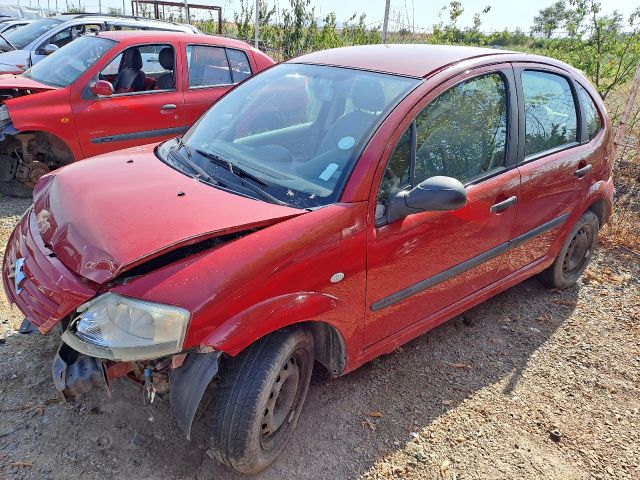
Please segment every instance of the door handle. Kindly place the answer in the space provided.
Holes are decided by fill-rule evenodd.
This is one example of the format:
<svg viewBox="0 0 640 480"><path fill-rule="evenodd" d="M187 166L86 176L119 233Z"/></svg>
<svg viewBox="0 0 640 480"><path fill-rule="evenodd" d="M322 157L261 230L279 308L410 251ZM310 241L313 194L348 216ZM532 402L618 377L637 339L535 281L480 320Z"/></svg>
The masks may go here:
<svg viewBox="0 0 640 480"><path fill-rule="evenodd" d="M515 196L511 196L513 197L510 197L505 200L495 204L490 207L490 212L493 213L498 213L504 210L517 203L517 197Z"/></svg>
<svg viewBox="0 0 640 480"><path fill-rule="evenodd" d="M588 174L592 168L592 164L587 164L587 165L575 171L574 174L577 178L582 178Z"/></svg>
<svg viewBox="0 0 640 480"><path fill-rule="evenodd" d="M161 107L161 110L174 110L178 107L174 104L166 104Z"/></svg>

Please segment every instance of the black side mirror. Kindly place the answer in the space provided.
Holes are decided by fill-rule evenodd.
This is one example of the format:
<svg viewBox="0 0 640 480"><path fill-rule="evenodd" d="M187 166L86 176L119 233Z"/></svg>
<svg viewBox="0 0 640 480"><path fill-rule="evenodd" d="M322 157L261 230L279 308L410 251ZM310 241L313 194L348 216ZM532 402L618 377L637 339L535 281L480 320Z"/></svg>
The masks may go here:
<svg viewBox="0 0 640 480"><path fill-rule="evenodd" d="M409 191L401 191L394 197L390 201L387 208L387 224L412 214L427 211L446 211L455 210L466 205L467 199L465 187L461 182L451 177L439 176L435 176L425 180Z"/></svg>

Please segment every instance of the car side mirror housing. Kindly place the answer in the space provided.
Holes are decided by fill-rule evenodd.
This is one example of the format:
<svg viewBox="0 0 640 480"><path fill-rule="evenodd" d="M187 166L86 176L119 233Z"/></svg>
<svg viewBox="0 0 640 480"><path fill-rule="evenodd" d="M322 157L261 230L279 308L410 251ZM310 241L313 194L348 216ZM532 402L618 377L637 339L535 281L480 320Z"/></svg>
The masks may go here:
<svg viewBox="0 0 640 480"><path fill-rule="evenodd" d="M399 192L396 196L392 198L387 207L387 224L412 214L427 211L449 211L458 209L466 205L467 199L466 190L463 184L456 179L444 176L435 176L425 180L409 191L405 190Z"/></svg>
<svg viewBox="0 0 640 480"><path fill-rule="evenodd" d="M42 52L45 55L49 55L59 50L59 47L57 45L53 44L47 44L47 45L43 47Z"/></svg>
<svg viewBox="0 0 640 480"><path fill-rule="evenodd" d="M90 90L94 95L99 96L109 96L115 92L111 83L105 80L97 80L90 88Z"/></svg>

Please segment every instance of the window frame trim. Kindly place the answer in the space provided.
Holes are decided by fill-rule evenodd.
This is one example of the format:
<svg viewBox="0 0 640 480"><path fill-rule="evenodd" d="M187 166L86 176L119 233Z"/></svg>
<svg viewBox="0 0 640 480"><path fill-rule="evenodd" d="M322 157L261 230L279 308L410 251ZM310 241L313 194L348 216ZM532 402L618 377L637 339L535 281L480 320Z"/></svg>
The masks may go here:
<svg viewBox="0 0 640 480"><path fill-rule="evenodd" d="M411 187L415 181L415 162L417 151L416 119L430 104L447 91L461 84L477 78L494 74L501 76L506 86L507 120L507 129L505 147L505 161L503 165L469 180L463 184L466 188L483 182L518 167L517 157L520 121L517 87L513 65L509 62L501 62L496 64L487 64L478 66L445 80L427 92L408 110L407 117L418 107L409 124L402 129L392 148L384 161L384 165L382 169L382 174L375 190L374 202L376 206L378 197L386 169L398 143L408 128L412 130L411 136L410 185L398 189L396 193ZM388 224L385 217L373 222L376 229L383 227ZM432 96L433 91L438 93ZM452 81L459 77L458 81Z"/></svg>
<svg viewBox="0 0 640 480"><path fill-rule="evenodd" d="M517 165L525 164L554 154L563 151L575 148L583 144L583 134L585 128L581 105L573 77L567 72L550 65L535 63L528 65L514 65L514 78L517 90L518 104L519 128L518 156ZM526 129L526 120L524 100L524 94L522 84L522 72L527 71L539 72L559 76L566 80L569 85L571 91L576 113L576 139L572 142L566 143L525 157Z"/></svg>

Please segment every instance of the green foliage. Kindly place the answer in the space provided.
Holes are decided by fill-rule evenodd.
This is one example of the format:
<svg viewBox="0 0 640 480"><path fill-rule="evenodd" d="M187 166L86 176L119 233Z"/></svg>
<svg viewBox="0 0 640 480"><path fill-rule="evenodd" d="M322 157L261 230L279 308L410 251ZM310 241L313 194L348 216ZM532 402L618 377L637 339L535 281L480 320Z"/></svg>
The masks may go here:
<svg viewBox="0 0 640 480"><path fill-rule="evenodd" d="M388 31L389 43L420 43L492 46L546 55L560 59L585 72L604 98L618 85L623 84L631 78L640 59L640 7L626 20L617 12L607 15L602 13L600 4L595 0L560 0L541 10L536 17L530 35L519 29L487 33L482 32L482 16L491 10L488 6L473 15L473 24L465 28L458 27L458 20L465 11L462 1L454 0L439 11L439 19L430 33L417 33L398 20L399 29ZM333 11L322 18L316 16L310 0L288 0L285 6L263 0L259 3L259 39L261 48L278 60L284 60L307 52L350 45L376 44L381 42L380 26L367 25L365 15L354 14L341 25ZM240 7L232 22L224 22L223 34L254 42L254 0L240 0ZM204 22L200 27L205 31L213 33L216 26L214 22Z"/></svg>

